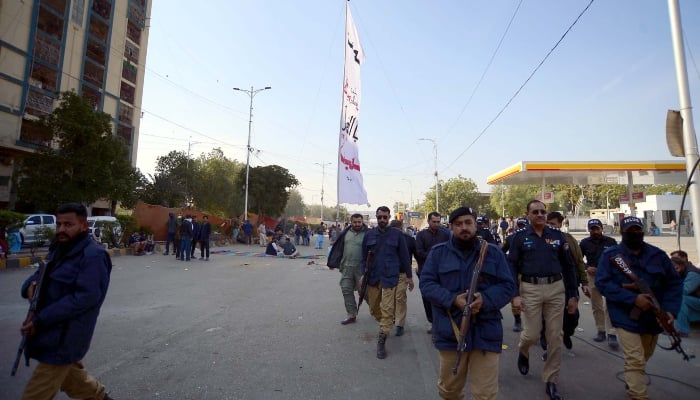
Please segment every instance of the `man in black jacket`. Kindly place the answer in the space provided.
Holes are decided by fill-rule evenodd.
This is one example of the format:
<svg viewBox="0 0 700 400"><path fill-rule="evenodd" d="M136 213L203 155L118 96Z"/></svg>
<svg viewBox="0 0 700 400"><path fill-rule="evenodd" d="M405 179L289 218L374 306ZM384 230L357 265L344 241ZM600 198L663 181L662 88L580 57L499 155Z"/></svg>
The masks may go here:
<svg viewBox="0 0 700 400"><path fill-rule="evenodd" d="M345 325L356 322L357 310L357 303L355 297L354 292L359 289L361 274L362 241L368 228L364 223L363 218L361 214L353 214L351 217L351 225L340 233L331 249L327 262L327 266L332 269L338 268L341 274L340 285L344 300L347 316L340 324Z"/></svg>
<svg viewBox="0 0 700 400"><path fill-rule="evenodd" d="M200 260L204 260L208 261L210 253L210 245L209 245L211 230L211 224L209 223L208 216L204 214L203 221L199 228L200 255Z"/></svg>
<svg viewBox="0 0 700 400"><path fill-rule="evenodd" d="M415 257L417 264L417 274L419 278L429 252L432 247L436 244L448 241L450 237L450 231L441 227L441 216L437 211L429 213L427 220L428 222L428 228L419 232L416 237L416 248ZM423 305L428 322L432 324L432 307L429 301L422 295ZM432 334L432 327L428 330L428 334Z"/></svg>

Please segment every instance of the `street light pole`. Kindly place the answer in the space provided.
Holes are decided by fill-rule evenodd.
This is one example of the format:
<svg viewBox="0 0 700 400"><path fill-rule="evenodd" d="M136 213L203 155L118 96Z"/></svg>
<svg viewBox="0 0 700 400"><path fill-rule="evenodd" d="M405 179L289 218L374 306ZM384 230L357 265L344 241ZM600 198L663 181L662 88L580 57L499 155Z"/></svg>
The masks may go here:
<svg viewBox="0 0 700 400"><path fill-rule="evenodd" d="M323 223L324 203L324 189L325 171L325 167L326 165L330 165L333 163L330 162L326 163L313 163L322 167L322 173L321 194L321 223Z"/></svg>
<svg viewBox="0 0 700 400"><path fill-rule="evenodd" d="M420 138L417 140L430 141L433 143L435 168L434 172L435 180L435 196L436 200L435 205L435 211L439 213L439 181L438 172L437 149L437 143L434 139L430 138Z"/></svg>
<svg viewBox="0 0 700 400"><path fill-rule="evenodd" d="M252 85L250 90L237 88L233 88L233 90L244 92L248 94L250 98L249 119L249 124L247 146L246 168L245 183L244 217L244 219L248 219L248 204L249 182L249 164L251 149L250 143L251 139L252 123L253 99L256 94L262 91L267 90L272 88L269 86L259 89L255 89Z"/></svg>
<svg viewBox="0 0 700 400"><path fill-rule="evenodd" d="M406 181L409 183L410 195L410 203L411 201L410 207L412 211L414 206L413 201L412 188L412 184L411 180L410 180L406 178L402 178L402 180Z"/></svg>

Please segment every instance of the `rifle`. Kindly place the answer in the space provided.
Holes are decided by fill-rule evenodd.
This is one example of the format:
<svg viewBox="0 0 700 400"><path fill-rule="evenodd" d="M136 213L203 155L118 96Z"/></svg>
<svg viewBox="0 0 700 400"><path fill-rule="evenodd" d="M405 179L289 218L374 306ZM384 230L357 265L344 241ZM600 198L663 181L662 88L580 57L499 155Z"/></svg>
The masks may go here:
<svg viewBox="0 0 700 400"><path fill-rule="evenodd" d="M361 305L366 295L368 283L370 272L370 268L372 264L372 259L374 254L373 250L369 250L367 255L365 267L365 273L362 278L361 286L359 292L358 308L358 312Z"/></svg>
<svg viewBox="0 0 700 400"><path fill-rule="evenodd" d="M471 324L472 315L471 305L474 300L474 295L477 289L479 275L489 246L485 240L479 238L479 242L481 246L478 259L473 271L466 302L462 315L462 319L460 325L456 359L455 364L452 370L453 375L456 375L461 359L462 354L464 350L466 337Z"/></svg>
<svg viewBox="0 0 700 400"><path fill-rule="evenodd" d="M42 286L45 276L47 270L46 265L43 261L40 261L39 266L39 278L33 292L32 298L30 300L30 306L25 319L24 324L34 319L36 313L37 307ZM11 376L15 376L21 357L25 350L28 335L23 332L22 337L11 372ZM29 356L25 354L25 365L29 367Z"/></svg>
<svg viewBox="0 0 700 400"><path fill-rule="evenodd" d="M629 264L622 254L617 254L610 258L611 264L617 268L626 276L634 282L631 284L622 284L626 289L635 289L639 292L650 296L652 304L652 309L660 326L667 334L671 343L669 347L658 346L665 350L674 350L683 355L684 361L690 361L690 358L685 352L681 346L681 339L673 323L669 323L667 314L661 307L661 306L647 282L639 278L631 269ZM640 307L635 306L629 315L632 320L638 320L642 311Z"/></svg>

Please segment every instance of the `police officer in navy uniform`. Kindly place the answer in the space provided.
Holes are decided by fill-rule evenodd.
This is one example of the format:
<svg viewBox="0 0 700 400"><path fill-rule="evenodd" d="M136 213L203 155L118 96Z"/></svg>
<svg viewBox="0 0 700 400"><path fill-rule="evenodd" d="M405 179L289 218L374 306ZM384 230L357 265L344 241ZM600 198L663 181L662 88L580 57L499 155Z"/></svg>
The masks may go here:
<svg viewBox="0 0 700 400"><path fill-rule="evenodd" d="M489 222L488 218L486 215L476 218L477 226L476 236L481 238L487 242L493 244L497 244L496 240L492 234L488 226Z"/></svg>
<svg viewBox="0 0 700 400"><path fill-rule="evenodd" d="M616 239L603 235L602 229L604 224L598 219L590 219L587 224L589 236L580 241L580 248L586 260L586 273L588 277L592 310L598 334L593 340L599 342L605 341L607 332L608 345L615 350L619 347L617 340L615 328L612 325L605 305L605 301L600 292L595 286L595 280L598 262L603 251L608 248L617 245Z"/></svg>
<svg viewBox="0 0 700 400"><path fill-rule="evenodd" d="M621 235L621 243L605 250L598 261L595 284L605 298L610 318L616 329L624 356L624 378L627 390L627 398L635 400L645 400L649 398L647 393L648 377L645 372L646 366L654 351L659 335L663 330L658 322L651 296L640 292L628 276L617 267L612 265L611 258L623 256L631 270L639 279L647 283L661 307L667 314L667 322L672 325L681 305L682 298L683 282L665 251L644 241L644 229L642 221L638 217L629 216L620 221ZM633 312L635 308L639 313Z"/></svg>
<svg viewBox="0 0 700 400"><path fill-rule="evenodd" d="M502 249L504 253L508 253L512 241L512 237L516 233L514 232L507 236L503 244ZM528 224L528 220L525 218L518 218L516 222L517 230L519 230L525 228Z"/></svg>
<svg viewBox="0 0 700 400"><path fill-rule="evenodd" d="M545 390L551 400L561 400L557 387L561 362L562 346L563 312L576 313L578 298L577 280L572 259L568 250L568 244L562 232L546 224L546 206L542 201L532 200L527 204L527 215L530 225L514 234L508 256L508 260L514 276L521 275L521 284L513 299L513 306L521 309L524 322L524 328L520 336L517 366L520 373L526 375L529 371L529 348L539 340L543 317L546 325L546 338L549 345L548 351L549 355L545 363L541 379L546 383Z"/></svg>

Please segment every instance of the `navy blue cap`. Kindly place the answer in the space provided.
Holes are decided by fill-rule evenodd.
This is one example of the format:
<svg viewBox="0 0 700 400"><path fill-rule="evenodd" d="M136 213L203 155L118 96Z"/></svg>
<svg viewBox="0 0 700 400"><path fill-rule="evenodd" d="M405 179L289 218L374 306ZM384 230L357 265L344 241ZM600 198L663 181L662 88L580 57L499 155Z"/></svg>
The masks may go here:
<svg viewBox="0 0 700 400"><path fill-rule="evenodd" d="M641 228L644 228L642 221L638 218L636 217L631 216L624 218L621 222L620 227L621 225L621 230L624 231L633 226L637 226Z"/></svg>
<svg viewBox="0 0 700 400"><path fill-rule="evenodd" d="M587 226L589 230L593 227L600 227L602 230L603 226L602 222L598 219L590 219L587 224Z"/></svg>
<svg viewBox="0 0 700 400"><path fill-rule="evenodd" d="M528 220L525 218L518 218L516 221L516 225L520 225L527 226L528 224Z"/></svg>

